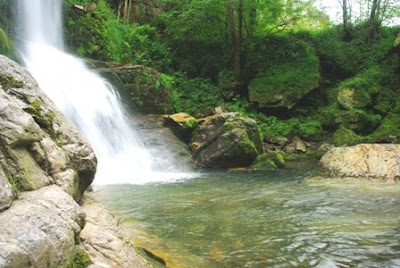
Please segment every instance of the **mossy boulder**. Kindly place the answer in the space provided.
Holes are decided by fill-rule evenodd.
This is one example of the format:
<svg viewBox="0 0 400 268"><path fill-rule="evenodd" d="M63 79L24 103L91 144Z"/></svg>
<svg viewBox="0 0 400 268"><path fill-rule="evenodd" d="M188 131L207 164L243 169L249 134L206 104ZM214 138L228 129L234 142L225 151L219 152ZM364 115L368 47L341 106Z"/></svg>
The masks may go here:
<svg viewBox="0 0 400 268"><path fill-rule="evenodd" d="M250 83L248 88L250 101L256 106L261 109L268 108L280 108L291 109L307 94L319 85L319 61L312 47L304 41L294 40L282 40L276 39L276 44L270 44L276 47L276 51L272 48L266 55L264 59L257 59L261 62L257 68L258 73ZM282 61L283 57L286 60Z"/></svg>
<svg viewBox="0 0 400 268"><path fill-rule="evenodd" d="M278 144L282 146L287 144L296 136L297 136L307 141L323 141L324 133L321 122L307 118L294 118L287 120L281 120L275 117L269 117L268 120L263 128L264 129L263 133L264 141L268 143Z"/></svg>
<svg viewBox="0 0 400 268"><path fill-rule="evenodd" d="M197 166L202 167L227 167L225 168L244 166L248 166L255 160L258 155L263 153L263 146L258 128L256 122L252 119L240 116L238 113L223 113L204 118L199 120L199 124L192 134L190 145Z"/></svg>
<svg viewBox="0 0 400 268"><path fill-rule="evenodd" d="M362 141L362 138L351 130L344 127L340 127L339 129L334 132L333 137L333 143L336 145L334 146L353 145L359 143Z"/></svg>
<svg viewBox="0 0 400 268"><path fill-rule="evenodd" d="M334 117L334 121L336 125L342 126L349 129L361 134L368 134L374 130L380 125L381 121L381 115L377 114L370 113L360 109L353 109L349 110L336 110Z"/></svg>
<svg viewBox="0 0 400 268"><path fill-rule="evenodd" d="M279 168L284 168L285 166L285 161L283 153L275 151L269 151L265 153L260 155L259 155L253 163L252 166L253 168L263 170L275 170Z"/></svg>
<svg viewBox="0 0 400 268"><path fill-rule="evenodd" d="M391 113L384 118L381 125L371 134L366 137L366 141L371 143L384 142L395 143L399 143L400 141L400 116L399 114Z"/></svg>
<svg viewBox="0 0 400 268"><path fill-rule="evenodd" d="M160 73L152 68L139 65L120 65L115 63L90 60L87 64L102 76L109 80L117 89L123 98L122 98L125 103L131 110L138 111L144 114L168 114L173 113L172 92L172 79L170 76Z"/></svg>

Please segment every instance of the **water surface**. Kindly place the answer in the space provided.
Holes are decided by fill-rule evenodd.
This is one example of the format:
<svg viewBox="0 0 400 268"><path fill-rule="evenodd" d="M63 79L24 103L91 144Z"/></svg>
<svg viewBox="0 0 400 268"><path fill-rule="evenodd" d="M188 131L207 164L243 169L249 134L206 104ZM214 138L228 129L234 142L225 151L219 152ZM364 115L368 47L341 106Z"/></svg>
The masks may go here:
<svg viewBox="0 0 400 268"><path fill-rule="evenodd" d="M203 173L199 178L168 184L129 185L112 185L95 188L95 197L108 207L136 237L136 243L166 260L169 267L400 267L400 187L396 185L304 179L309 173L305 171L284 170L276 172L256 171L243 172L223 171Z"/></svg>

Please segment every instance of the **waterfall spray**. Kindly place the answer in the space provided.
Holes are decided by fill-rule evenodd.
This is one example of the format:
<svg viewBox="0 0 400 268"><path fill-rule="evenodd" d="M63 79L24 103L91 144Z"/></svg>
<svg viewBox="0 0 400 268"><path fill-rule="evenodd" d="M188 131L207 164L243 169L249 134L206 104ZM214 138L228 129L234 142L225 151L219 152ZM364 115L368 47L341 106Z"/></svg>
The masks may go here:
<svg viewBox="0 0 400 268"><path fill-rule="evenodd" d="M99 184L130 183L143 183L162 180L175 179L182 175L171 173L167 173L159 167L155 170L154 160L146 150L129 123L128 116L122 107L117 93L109 83L96 74L90 71L80 59L68 54L64 51L62 31L62 0L19 0L19 23L24 41L21 50L21 54L27 69L37 81L42 90L49 96L56 105L75 125L88 140L92 146L98 159L98 167L94 183Z"/></svg>

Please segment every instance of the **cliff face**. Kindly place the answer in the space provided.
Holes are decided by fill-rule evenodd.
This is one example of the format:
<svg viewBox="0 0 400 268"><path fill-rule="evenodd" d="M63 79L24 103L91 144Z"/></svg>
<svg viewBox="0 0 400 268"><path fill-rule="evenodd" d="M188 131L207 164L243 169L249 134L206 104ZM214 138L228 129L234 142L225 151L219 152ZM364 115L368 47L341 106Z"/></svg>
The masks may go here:
<svg viewBox="0 0 400 268"><path fill-rule="evenodd" d="M0 267L85 267L91 262L89 255L94 259L94 254L89 250L91 242L83 241L82 236L86 221L90 222L92 216L87 217L77 202L82 202L84 192L93 181L96 170L97 161L92 148L40 89L34 79L16 63L0 54ZM102 267L111 267L113 262L106 259L101 262ZM100 239L105 238L99 231L90 233ZM129 244L116 237L116 241L120 241L124 246ZM133 253L132 246L125 249ZM83 238L90 240L91 237L87 235ZM123 255L127 251L121 251Z"/></svg>

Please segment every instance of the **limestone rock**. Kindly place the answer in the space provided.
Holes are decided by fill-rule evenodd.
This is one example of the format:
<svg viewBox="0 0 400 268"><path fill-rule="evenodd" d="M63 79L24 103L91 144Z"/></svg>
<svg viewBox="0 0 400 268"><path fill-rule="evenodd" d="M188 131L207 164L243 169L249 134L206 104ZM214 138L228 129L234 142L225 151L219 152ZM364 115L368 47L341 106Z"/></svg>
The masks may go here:
<svg viewBox="0 0 400 268"><path fill-rule="evenodd" d="M64 192L58 186L52 185L35 191L27 192L20 194L19 200L14 201L12 206L8 209L0 214L0 267L18 268L23 267L69 267L73 262L75 255L75 247L79 233L84 223L84 215L81 209L71 196Z"/></svg>
<svg viewBox="0 0 400 268"><path fill-rule="evenodd" d="M400 179L400 144L360 144L352 147L337 147L330 150L321 158L320 163L321 168L329 172L333 175L343 177L366 178L388 179L389 180Z"/></svg>
<svg viewBox="0 0 400 268"><path fill-rule="evenodd" d="M180 113L173 114L171 115L167 115L163 116L165 123L165 125L169 127L177 137L181 139L187 143L190 139L190 135L192 131L196 126L198 121L197 120L197 119L188 114L182 112Z"/></svg>
<svg viewBox="0 0 400 268"><path fill-rule="evenodd" d="M113 216L98 203L86 195L84 202L83 209L86 214L86 224L80 235L84 242L84 246L90 257L92 264L88 267L105 267L116 268L120 267L127 268L136 267L134 268L148 267L143 259L139 256L137 254L130 243L129 238L118 225Z"/></svg>
<svg viewBox="0 0 400 268"><path fill-rule="evenodd" d="M78 133L76 129L58 110L45 94L41 92L37 84L25 70L12 60L0 55L0 164L7 179L16 178L20 181L19 190L25 191L30 190L35 190L54 183L60 186L77 200L81 198L84 191L90 184L94 178L97 161L91 148L83 137Z"/></svg>
<svg viewBox="0 0 400 268"><path fill-rule="evenodd" d="M237 113L224 113L207 117L200 120L198 126L193 133L190 145L197 166L202 167L236 167L251 164L258 155L263 153L263 147L258 128L255 121L249 118L242 117Z"/></svg>
<svg viewBox="0 0 400 268"><path fill-rule="evenodd" d="M168 84L165 80L165 76L154 69L140 65L119 65L112 63L93 61L88 61L88 64L97 72L102 76L108 79L118 90L131 109L140 111L141 113L148 114L164 114L173 112L172 105L171 92Z"/></svg>

